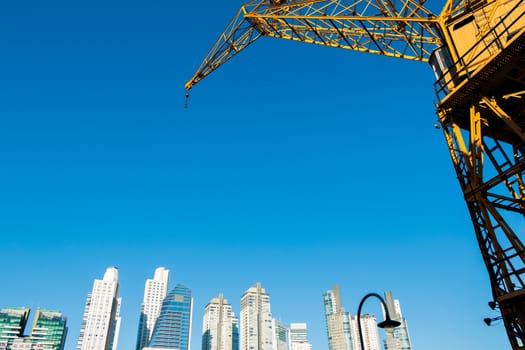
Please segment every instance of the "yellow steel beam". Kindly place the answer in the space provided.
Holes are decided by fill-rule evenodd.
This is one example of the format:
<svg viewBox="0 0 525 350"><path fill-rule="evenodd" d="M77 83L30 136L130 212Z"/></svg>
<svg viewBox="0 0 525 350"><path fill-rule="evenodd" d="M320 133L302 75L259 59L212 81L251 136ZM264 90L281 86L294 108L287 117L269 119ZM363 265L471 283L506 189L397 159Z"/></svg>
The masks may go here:
<svg viewBox="0 0 525 350"><path fill-rule="evenodd" d="M525 143L525 131L504 111L494 99L490 99L486 97L482 97L482 101L493 111L495 115L505 122L508 127L520 138L522 143Z"/></svg>
<svg viewBox="0 0 525 350"><path fill-rule="evenodd" d="M418 1L406 0L397 1L396 6L389 0L357 0L351 2L340 0L288 1L289 2L260 0L250 2L242 6L200 65L194 75L184 86L189 91L194 85L252 43L261 36L265 36L347 49L399 58L421 61L427 61L432 51L443 44L439 28L441 21Z"/></svg>

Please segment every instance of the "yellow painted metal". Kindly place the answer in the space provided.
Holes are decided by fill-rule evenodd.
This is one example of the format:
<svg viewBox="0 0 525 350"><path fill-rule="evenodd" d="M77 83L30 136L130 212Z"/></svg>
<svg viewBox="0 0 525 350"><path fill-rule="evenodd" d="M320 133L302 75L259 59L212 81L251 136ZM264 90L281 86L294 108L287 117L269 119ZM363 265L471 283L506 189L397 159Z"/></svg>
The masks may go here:
<svg viewBox="0 0 525 350"><path fill-rule="evenodd" d="M525 246L509 224L518 217L523 218L525 211L523 180L525 169L525 159L523 146L516 147L484 135L496 118L505 119L503 115L496 116L496 113L504 113L496 102L483 96L479 96L468 103L470 125L468 129L459 127L454 121L454 110L438 110L438 114L452 159L473 223L481 253L488 272L494 299L500 310L512 349L517 350L524 350L525 335L523 331L525 324L525 287L524 282L525 270ZM464 134L468 134L468 143L465 142ZM511 217L509 213L518 214Z"/></svg>
<svg viewBox="0 0 525 350"><path fill-rule="evenodd" d="M501 40L506 40L500 34L504 31L510 32L514 28L525 24L525 16L518 23L510 23L513 18L503 21L499 21L518 0L504 0L448 1L440 15L436 15L424 7L424 1L404 0L392 2L391 0L326 0L280 1L259 0L249 2L242 6L217 40L185 87L189 91L193 86L262 36L272 37L352 50L417 61L428 61L433 51L442 46L447 48L447 53L456 64L443 74L447 81L446 93L456 88L459 72L468 73L493 56L500 48L502 43L491 40L498 35ZM498 31L491 31L497 21L501 22ZM475 9L468 9L469 3ZM493 42L490 46L486 42Z"/></svg>
<svg viewBox="0 0 525 350"><path fill-rule="evenodd" d="M265 36L347 49L419 61L427 61L433 50L443 44L438 27L438 19L418 1L408 0L396 1L395 4L389 0L359 0L350 2L341 0L323 1L284 1L279 5L275 5L270 1L253 1L243 5L206 56L194 75L186 84L186 89L190 90L194 85L260 37Z"/></svg>
<svg viewBox="0 0 525 350"><path fill-rule="evenodd" d="M482 97L482 101L486 105L493 111L495 115L502 119L506 124L514 133L520 137L521 142L525 143L525 131L502 109L494 99L490 99L486 97Z"/></svg>
<svg viewBox="0 0 525 350"><path fill-rule="evenodd" d="M220 36L217 41L203 60L193 77L186 83L186 90L190 90L193 86L220 66L225 63L236 54L241 51L260 37L262 35L254 29L256 28L244 19L244 17L248 11L253 7L249 4L242 6Z"/></svg>

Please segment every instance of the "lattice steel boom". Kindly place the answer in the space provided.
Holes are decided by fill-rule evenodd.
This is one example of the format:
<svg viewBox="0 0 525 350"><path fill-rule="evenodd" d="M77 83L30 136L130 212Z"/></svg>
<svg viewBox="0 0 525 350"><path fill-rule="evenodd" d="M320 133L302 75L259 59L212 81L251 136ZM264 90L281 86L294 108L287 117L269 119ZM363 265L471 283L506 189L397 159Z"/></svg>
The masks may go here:
<svg viewBox="0 0 525 350"><path fill-rule="evenodd" d="M442 41L437 30L437 18L417 1L405 0L399 8L395 8L391 1L378 1L362 0L349 3L342 1L289 1L275 4L269 1L253 1L243 5L205 58L195 74L186 85L187 90L239 52L262 36L267 36L366 52L422 61L427 61L431 53Z"/></svg>
<svg viewBox="0 0 525 350"><path fill-rule="evenodd" d="M512 350L525 350L525 246L520 238L524 234L525 200L525 0L448 0L439 15L435 15L423 6L424 1L400 0L257 0L243 5L186 85L188 91L197 83L260 37L266 36L334 47L418 61L429 62L436 76L437 114L471 217L481 253L489 275L494 304L500 309Z"/></svg>

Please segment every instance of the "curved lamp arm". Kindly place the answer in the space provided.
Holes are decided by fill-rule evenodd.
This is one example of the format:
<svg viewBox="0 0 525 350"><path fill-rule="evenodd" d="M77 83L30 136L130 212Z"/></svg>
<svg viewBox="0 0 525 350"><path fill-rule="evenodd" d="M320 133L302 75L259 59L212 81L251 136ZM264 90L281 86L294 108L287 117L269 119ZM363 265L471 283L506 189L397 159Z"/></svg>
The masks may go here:
<svg viewBox="0 0 525 350"><path fill-rule="evenodd" d="M365 350L363 339L361 323L361 310L365 300L372 296L378 298L382 304L385 311L385 321L378 323L378 327L383 328L394 328L400 326L401 324L400 322L391 319L388 308L383 298L379 294L375 293L369 293L362 299L360 303L358 308L357 319L359 335L360 338L361 350Z"/></svg>

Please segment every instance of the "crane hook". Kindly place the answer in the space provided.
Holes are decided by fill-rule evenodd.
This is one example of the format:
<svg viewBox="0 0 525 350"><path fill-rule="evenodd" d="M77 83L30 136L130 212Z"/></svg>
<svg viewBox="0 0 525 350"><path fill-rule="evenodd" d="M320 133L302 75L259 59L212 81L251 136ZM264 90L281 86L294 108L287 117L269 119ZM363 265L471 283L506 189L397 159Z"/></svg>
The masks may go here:
<svg viewBox="0 0 525 350"><path fill-rule="evenodd" d="M185 97L185 109L189 108L188 107L189 94L189 90L186 90Z"/></svg>

